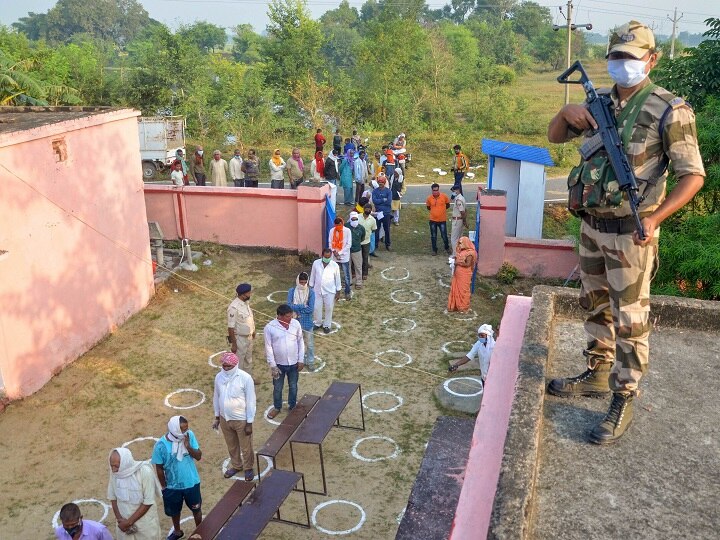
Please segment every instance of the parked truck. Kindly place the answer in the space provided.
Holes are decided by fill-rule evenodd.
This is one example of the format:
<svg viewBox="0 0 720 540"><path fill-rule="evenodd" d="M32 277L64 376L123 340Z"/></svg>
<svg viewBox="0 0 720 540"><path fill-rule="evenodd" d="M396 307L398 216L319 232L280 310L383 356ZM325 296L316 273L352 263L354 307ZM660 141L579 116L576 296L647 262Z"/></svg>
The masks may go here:
<svg viewBox="0 0 720 540"><path fill-rule="evenodd" d="M162 171L174 161L177 149L181 149L185 154L185 118L181 116L160 116L158 117L138 117L138 124L139 140L143 175L145 179L153 178L157 171Z"/></svg>

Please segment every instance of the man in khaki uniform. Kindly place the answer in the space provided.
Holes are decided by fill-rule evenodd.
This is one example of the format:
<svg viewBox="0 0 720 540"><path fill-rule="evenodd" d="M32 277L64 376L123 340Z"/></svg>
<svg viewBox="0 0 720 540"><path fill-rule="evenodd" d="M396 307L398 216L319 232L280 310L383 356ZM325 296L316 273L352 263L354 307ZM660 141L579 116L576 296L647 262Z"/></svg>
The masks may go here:
<svg viewBox="0 0 720 540"><path fill-rule="evenodd" d="M462 235L464 228L468 228L466 213L466 201L461 191L461 188L459 184L454 184L451 188L453 202L452 203L452 215L451 220L452 224L451 233L451 245L453 252L453 257L456 253L457 244Z"/></svg>
<svg viewBox="0 0 720 540"><path fill-rule="evenodd" d="M227 309L228 327L228 340L231 346L231 351L236 354L239 360L239 368L252 375L252 361L253 342L256 334L253 314L249 305L249 301L251 296L251 285L247 283L240 283L236 289L237 297L232 301ZM257 380L253 378L257 385Z"/></svg>
<svg viewBox="0 0 720 540"><path fill-rule="evenodd" d="M705 173L698 148L694 114L689 105L663 88L653 86L646 76L657 63L654 35L648 27L634 20L614 30L608 53L608 71L615 84L608 92L612 100L619 133L637 180L641 202L639 210L646 238L642 241L636 231L626 195L618 191L616 180L603 184L602 193L593 195L592 175L583 177L582 168L575 177L571 172L569 185L585 178L582 197L580 245L581 307L587 312L585 326L588 342L584 352L588 369L577 377L554 379L548 384L548 393L563 397L612 395L610 407L604 419L588 433L589 441L598 444L612 443L622 436L630 424L633 416L633 401L638 392L639 380L648 370L650 321L650 283L656 267L660 224L690 201L703 185ZM560 143L583 133L588 137L598 125L584 105L569 104L563 107L550 123L548 134L549 142ZM677 186L666 196L667 165L670 160L678 181ZM603 155L601 150L581 165L595 168ZM607 203L613 199L620 204Z"/></svg>

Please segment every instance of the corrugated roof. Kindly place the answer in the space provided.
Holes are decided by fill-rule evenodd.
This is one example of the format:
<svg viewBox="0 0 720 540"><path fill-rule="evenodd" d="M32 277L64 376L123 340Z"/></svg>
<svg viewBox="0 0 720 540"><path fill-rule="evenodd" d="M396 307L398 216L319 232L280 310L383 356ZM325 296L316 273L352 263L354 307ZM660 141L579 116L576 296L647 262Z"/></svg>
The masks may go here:
<svg viewBox="0 0 720 540"><path fill-rule="evenodd" d="M489 139L482 139L482 151L489 156L494 156L517 161L525 161L554 167L554 163L549 153L548 149L539 147L529 146L513 143Z"/></svg>

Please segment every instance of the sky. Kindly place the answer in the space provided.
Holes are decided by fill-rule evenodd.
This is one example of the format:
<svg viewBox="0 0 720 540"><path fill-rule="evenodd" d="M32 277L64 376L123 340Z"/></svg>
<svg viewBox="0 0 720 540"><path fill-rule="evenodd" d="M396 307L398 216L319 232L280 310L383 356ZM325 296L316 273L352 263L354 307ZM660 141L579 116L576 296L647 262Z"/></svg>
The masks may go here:
<svg viewBox="0 0 720 540"><path fill-rule="evenodd" d="M574 0L574 14L573 19L576 24L593 23L593 32L604 33L610 28L635 19L654 27L657 34L670 35L673 23L666 17L672 17L674 8L678 5L678 18L682 13L677 32L702 33L706 28L702 20L712 16L720 17L720 2L713 0L642 0L637 2L616 0ZM266 14L268 2L261 0L139 0L151 17L175 29L181 24L190 24L201 19L231 29L239 24L251 23L257 32L263 32L268 21ZM0 0L0 23L8 25L30 12L44 13L55 4L57 0ZM341 0L307 0L312 16L318 18L326 11L338 6ZM556 24L565 25L565 19L558 9L561 0L534 0L540 4L550 7ZM441 7L450 1L438 0L427 0L428 5L433 9ZM359 8L365 0L349 0L350 5ZM562 13L567 13L563 3ZM404 0L388 0L400 2Z"/></svg>

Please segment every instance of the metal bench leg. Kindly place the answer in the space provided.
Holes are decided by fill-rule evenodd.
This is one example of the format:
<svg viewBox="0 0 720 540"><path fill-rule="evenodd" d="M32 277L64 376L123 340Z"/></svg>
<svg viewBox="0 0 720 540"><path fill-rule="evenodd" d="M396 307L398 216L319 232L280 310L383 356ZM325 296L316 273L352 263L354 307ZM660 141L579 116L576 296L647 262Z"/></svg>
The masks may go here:
<svg viewBox="0 0 720 540"><path fill-rule="evenodd" d="M323 482L323 491L322 495L328 495L326 483L326 478L324 466L324 461L322 448L322 444L318 444L319 449L320 461L322 478Z"/></svg>

